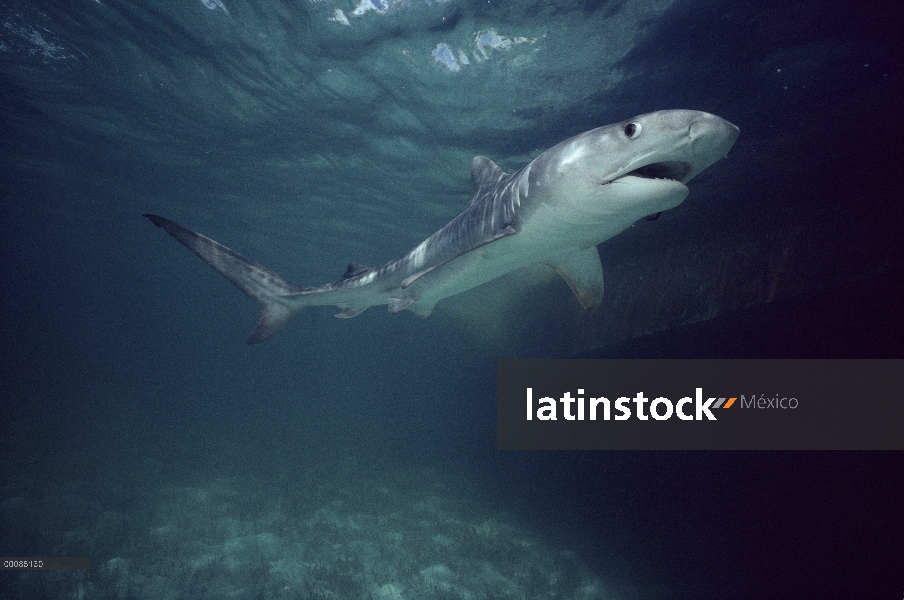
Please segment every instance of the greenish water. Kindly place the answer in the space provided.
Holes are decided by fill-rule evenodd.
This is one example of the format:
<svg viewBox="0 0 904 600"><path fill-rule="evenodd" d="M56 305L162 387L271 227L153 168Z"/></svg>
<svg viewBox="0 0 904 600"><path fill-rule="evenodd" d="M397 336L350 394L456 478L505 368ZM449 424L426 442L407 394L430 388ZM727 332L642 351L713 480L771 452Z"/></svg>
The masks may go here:
<svg viewBox="0 0 904 600"><path fill-rule="evenodd" d="M0 7L0 273L3 282L0 450L0 554L91 556L89 573L1 573L0 598L716 598L900 596L900 572L866 549L900 540L900 456L867 454L496 453L495 362L498 358L561 357L825 289L839 289L904 266L900 190L901 76L898 9L837 3L622 2L307 1L5 2ZM416 245L468 205L472 156L487 155L510 173L571 134L667 107L706 110L736 123L743 133L729 156L693 181L687 201L655 221L642 221L600 247L608 285L604 307L586 314L560 279L537 270L512 276L442 302L430 319L372 309L352 320L333 319L329 310L308 309L265 345L243 344L258 318L256 306L140 215L162 214L228 245L304 286L335 280L350 262L379 265Z"/></svg>

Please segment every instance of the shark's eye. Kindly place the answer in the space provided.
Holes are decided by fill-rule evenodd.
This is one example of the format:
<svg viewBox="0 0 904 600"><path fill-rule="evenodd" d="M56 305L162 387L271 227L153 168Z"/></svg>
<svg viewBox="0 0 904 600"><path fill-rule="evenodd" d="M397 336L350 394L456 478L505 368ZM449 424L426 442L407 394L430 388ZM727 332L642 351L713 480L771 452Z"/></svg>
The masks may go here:
<svg viewBox="0 0 904 600"><path fill-rule="evenodd" d="M642 130L641 123L633 122L626 125L624 129L625 134L630 140L638 136Z"/></svg>

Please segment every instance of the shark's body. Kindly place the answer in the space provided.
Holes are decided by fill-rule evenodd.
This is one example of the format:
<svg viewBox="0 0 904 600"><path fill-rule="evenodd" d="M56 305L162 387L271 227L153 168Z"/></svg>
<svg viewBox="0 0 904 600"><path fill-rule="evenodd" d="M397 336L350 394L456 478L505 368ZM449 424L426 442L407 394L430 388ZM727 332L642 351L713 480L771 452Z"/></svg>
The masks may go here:
<svg viewBox="0 0 904 600"><path fill-rule="evenodd" d="M262 307L262 318L247 343L258 343L276 334L303 306L334 305L341 309L336 317L355 317L370 306L387 304L393 314L408 309L427 317L437 302L534 263L549 264L564 278L585 308L597 307L603 296L603 271L596 246L626 229L640 218L678 206L689 193L684 184L727 153L739 135L739 128L716 116L698 111L674 110L651 113L579 134L549 149L514 174L505 174L487 157L476 157L472 162L473 197L466 210L405 255L372 269L352 263L338 281L315 287L299 287L266 268L205 237L160 216L144 215L211 265Z"/></svg>

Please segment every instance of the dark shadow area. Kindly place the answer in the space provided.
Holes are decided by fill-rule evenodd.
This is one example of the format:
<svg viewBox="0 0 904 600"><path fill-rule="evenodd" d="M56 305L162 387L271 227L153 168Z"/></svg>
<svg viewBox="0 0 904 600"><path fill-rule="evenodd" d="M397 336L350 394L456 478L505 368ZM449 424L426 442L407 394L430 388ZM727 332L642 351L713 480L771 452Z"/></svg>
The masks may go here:
<svg viewBox="0 0 904 600"><path fill-rule="evenodd" d="M639 598L687 600L794 598L803 600L896 598L904 594L904 549L900 543L904 532L904 495L904 452L734 452L501 452L509 495L531 499L525 518L545 528L544 536L574 550L591 562L605 579L615 582L645 582Z"/></svg>
<svg viewBox="0 0 904 600"><path fill-rule="evenodd" d="M900 358L904 352L904 322L901 318L901 309L904 298L904 271L898 270L836 288L817 290L783 300L779 300L742 311L588 351L573 358L623 358L792 359L796 358L859 359Z"/></svg>

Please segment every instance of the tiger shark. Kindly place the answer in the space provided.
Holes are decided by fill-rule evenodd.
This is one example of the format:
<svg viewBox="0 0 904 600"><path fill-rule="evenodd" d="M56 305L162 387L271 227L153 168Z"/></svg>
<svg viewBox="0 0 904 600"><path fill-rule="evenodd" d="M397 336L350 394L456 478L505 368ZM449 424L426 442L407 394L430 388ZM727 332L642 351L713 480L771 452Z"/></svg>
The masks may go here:
<svg viewBox="0 0 904 600"><path fill-rule="evenodd" d="M729 152L739 135L739 128L716 115L690 110L669 110L644 114L625 121L587 131L555 145L513 174L504 173L490 158L479 156L472 160L473 195L467 209L407 253L376 268L350 263L342 276L332 283L303 288L215 241L153 213L143 215L187 247L262 307L262 316L247 344L259 343L278 333L301 308L318 305L338 306L337 318L355 317L373 305L387 305L391 314L408 309L426 318L438 302L532 264L546 264L565 280L586 310L597 307L603 298L604 276L597 245L625 230L634 222L680 205L690 192L685 184Z"/></svg>

